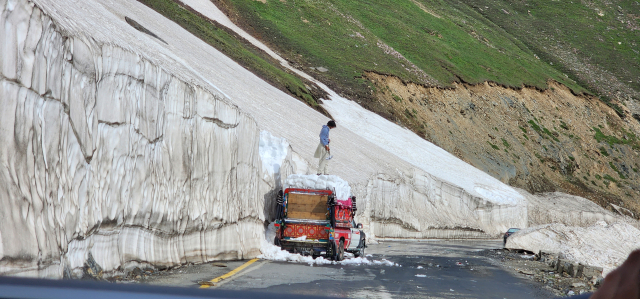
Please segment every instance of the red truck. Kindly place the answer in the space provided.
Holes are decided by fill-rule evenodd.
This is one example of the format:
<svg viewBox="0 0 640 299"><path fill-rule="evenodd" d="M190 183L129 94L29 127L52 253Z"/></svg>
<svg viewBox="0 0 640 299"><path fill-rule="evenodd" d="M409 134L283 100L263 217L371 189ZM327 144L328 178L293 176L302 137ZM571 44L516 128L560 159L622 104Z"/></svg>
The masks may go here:
<svg viewBox="0 0 640 299"><path fill-rule="evenodd" d="M331 190L301 189L287 188L284 192L280 191L278 195L275 226L277 230L274 244L279 246L283 249L291 252L316 257L320 256L339 261L343 260L345 251L353 253L356 257L363 256L366 245L366 234L361 230L362 224L356 224L354 218L357 210L355 197L351 197L341 200L336 198L335 193Z"/></svg>

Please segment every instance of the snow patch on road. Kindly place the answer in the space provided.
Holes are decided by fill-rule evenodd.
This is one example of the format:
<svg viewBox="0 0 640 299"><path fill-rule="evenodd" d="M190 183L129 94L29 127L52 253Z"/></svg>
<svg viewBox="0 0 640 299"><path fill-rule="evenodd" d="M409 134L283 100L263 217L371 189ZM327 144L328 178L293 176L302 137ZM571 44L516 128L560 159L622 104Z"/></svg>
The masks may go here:
<svg viewBox="0 0 640 299"><path fill-rule="evenodd" d="M342 261L337 262L321 257L314 259L310 256L303 256L299 254L294 254L281 249L280 247L273 244L273 240L275 239L276 232L276 228L272 222L268 227L265 233L265 239L262 240L261 249L262 254L258 255L258 258L275 261L280 261L296 263L306 263L311 266L316 265L325 265L329 264L334 265L376 265L402 267L400 264L390 261L386 259L378 260L369 259L365 257L358 257L348 258ZM369 258L371 255L367 255Z"/></svg>

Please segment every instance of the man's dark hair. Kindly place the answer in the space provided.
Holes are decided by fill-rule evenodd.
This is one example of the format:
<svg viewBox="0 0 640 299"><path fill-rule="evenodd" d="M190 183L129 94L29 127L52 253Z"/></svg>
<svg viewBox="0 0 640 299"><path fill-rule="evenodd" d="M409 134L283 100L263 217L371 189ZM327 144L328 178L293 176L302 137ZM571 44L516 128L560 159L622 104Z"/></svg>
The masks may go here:
<svg viewBox="0 0 640 299"><path fill-rule="evenodd" d="M336 125L335 121L331 120L329 122L328 120L327 126L331 128L335 128L336 126Z"/></svg>

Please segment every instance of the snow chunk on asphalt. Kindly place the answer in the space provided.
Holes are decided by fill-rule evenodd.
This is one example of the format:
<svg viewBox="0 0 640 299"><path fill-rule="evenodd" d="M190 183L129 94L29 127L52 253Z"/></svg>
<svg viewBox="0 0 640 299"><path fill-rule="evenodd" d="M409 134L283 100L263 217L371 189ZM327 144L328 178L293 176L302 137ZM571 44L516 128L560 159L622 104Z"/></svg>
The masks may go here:
<svg viewBox="0 0 640 299"><path fill-rule="evenodd" d="M261 246L261 253L258 258L275 261L281 261L297 263L306 263L311 266L316 265L323 265L330 264L334 265L338 264L343 265L377 265L403 267L401 265L385 259L379 260L371 260L362 257L350 258L338 262L329 260L322 257L318 257L314 259L310 256L303 256L299 254L293 254L280 248L272 243L275 238L276 232L276 228L272 222L268 227L265 233L265 237L262 241Z"/></svg>
<svg viewBox="0 0 640 299"><path fill-rule="evenodd" d="M304 175L294 174L289 176L288 176L284 184L284 188L320 189L324 190L325 189L335 190L336 198L340 200L348 199L351 195L351 188L348 183L339 177L334 175Z"/></svg>

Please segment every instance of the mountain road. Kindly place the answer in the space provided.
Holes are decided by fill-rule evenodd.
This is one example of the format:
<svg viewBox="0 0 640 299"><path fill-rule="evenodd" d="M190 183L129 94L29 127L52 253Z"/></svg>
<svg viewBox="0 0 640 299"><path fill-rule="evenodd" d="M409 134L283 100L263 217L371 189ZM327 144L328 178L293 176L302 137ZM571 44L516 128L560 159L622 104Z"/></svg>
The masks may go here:
<svg viewBox="0 0 640 299"><path fill-rule="evenodd" d="M229 290L259 292L271 296L278 294L298 296L320 296L346 298L555 298L554 294L540 284L521 275L505 269L495 260L482 253L489 250L502 248L502 240L440 240L418 241L383 241L369 245L366 251L366 262L356 263L356 259L338 264L314 264L264 260L238 261L193 265L160 272L137 279L141 283L157 285L209 288L203 291ZM229 276L228 273L240 267L244 268ZM218 278L227 274L223 279Z"/></svg>

